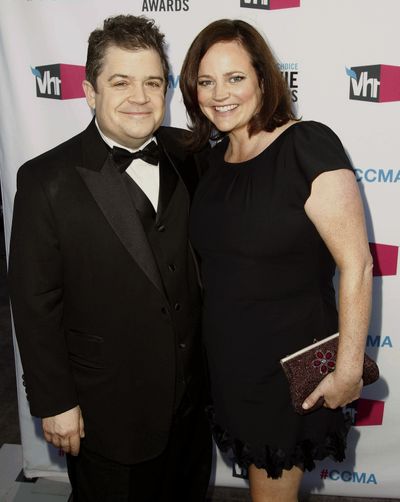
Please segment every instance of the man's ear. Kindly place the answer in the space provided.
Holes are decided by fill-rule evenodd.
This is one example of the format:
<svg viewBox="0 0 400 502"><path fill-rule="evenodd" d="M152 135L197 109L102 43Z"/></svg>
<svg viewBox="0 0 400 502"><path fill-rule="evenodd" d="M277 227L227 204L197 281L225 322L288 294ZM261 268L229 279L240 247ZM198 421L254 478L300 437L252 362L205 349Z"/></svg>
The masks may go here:
<svg viewBox="0 0 400 502"><path fill-rule="evenodd" d="M82 82L82 86L86 97L86 100L90 108L95 109L95 100L96 92L93 86L89 81L85 80Z"/></svg>

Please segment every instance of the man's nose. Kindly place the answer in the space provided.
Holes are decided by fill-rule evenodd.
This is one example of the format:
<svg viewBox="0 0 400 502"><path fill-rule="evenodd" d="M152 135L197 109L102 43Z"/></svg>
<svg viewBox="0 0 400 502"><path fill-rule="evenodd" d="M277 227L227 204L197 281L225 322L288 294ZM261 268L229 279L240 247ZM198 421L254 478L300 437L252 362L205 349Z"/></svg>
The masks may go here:
<svg viewBox="0 0 400 502"><path fill-rule="evenodd" d="M145 87L143 84L135 83L135 84L131 86L128 98L129 102L142 104L147 102L148 98Z"/></svg>

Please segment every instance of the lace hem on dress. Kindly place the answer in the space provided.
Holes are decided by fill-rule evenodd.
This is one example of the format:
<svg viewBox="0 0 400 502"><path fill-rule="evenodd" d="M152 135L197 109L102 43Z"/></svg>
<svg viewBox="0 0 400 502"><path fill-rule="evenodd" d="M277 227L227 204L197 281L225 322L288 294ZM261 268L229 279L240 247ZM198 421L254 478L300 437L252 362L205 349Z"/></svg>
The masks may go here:
<svg viewBox="0 0 400 502"><path fill-rule="evenodd" d="M267 445L254 449L249 444L231 436L228 432L215 423L213 406L207 407L207 413L211 426L214 439L220 450L225 453L236 463L242 468L246 469L253 464L258 468L262 468L266 470L268 477L276 479L281 477L283 469L290 470L293 466L297 466L304 470L312 471L315 467L315 460L321 460L328 457L340 462L345 459L346 440L347 434L351 426L351 417L346 414L343 427L335 433L327 436L324 444L316 444L311 440L307 439L297 443L294 450L290 451L286 451L281 448L272 448Z"/></svg>

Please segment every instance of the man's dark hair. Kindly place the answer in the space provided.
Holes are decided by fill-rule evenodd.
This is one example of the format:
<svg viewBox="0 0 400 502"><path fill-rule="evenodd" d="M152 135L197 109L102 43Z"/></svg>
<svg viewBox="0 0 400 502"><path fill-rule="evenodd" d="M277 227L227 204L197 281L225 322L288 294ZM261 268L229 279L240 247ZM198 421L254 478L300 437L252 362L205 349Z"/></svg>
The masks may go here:
<svg viewBox="0 0 400 502"><path fill-rule="evenodd" d="M155 25L155 21L144 16L121 15L104 19L103 28L94 30L89 36L86 66L86 77L97 93L97 79L102 70L103 63L106 52L109 47L114 46L130 50L153 49L159 54L162 64L165 82L165 91L168 84L169 64L166 53L166 46L164 36Z"/></svg>
<svg viewBox="0 0 400 502"><path fill-rule="evenodd" d="M258 78L258 82L262 92L261 104L260 109L249 122L248 131L250 136L264 130L270 132L292 119L296 119L292 110L292 105L288 87L279 69L278 64L268 44L259 32L249 24L240 20L221 19L211 23L202 30L194 40L186 55L180 75L180 86L187 112L191 122L189 126L194 133L188 146L195 150L205 145L210 138L219 139L224 135L217 131L200 109L197 96L198 72L201 61L208 50L216 43L235 41L239 43L247 52Z"/></svg>

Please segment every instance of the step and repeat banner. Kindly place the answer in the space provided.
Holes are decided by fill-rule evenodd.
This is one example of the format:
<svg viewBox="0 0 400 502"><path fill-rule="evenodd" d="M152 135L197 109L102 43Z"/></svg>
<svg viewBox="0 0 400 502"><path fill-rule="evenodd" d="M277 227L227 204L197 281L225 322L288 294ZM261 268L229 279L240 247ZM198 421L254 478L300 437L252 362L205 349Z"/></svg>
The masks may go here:
<svg viewBox="0 0 400 502"><path fill-rule="evenodd" d="M8 246L17 173L19 165L83 130L92 118L81 88L89 33L101 24L104 18L122 13L147 16L155 19L168 40L171 71L169 78L167 124L186 128L186 116L179 88L180 68L186 51L194 36L211 21L221 18L240 18L252 24L263 33L273 48L288 84L297 113L306 120L311 119L326 123L339 135L353 163L365 205L371 251L374 258L374 299L373 316L367 343L367 352L377 360L381 370L381 380L364 390L361 398L346 409L353 418L346 461L339 465L324 459L304 480L304 489L327 494L375 497L395 497L400 495L400 484L397 466L400 462L398 425L400 418L400 339L399 324L400 282L398 262L400 239L400 157L398 149L400 106L400 32L398 27L400 5L397 0L179 0L0 0L0 64L2 79L0 90L0 170L6 236ZM25 396L20 362L17 355L17 379L25 476L61 476L65 471L63 456L43 442L39 421L31 418ZM213 483L224 486L246 486L239 469L217 453Z"/></svg>

